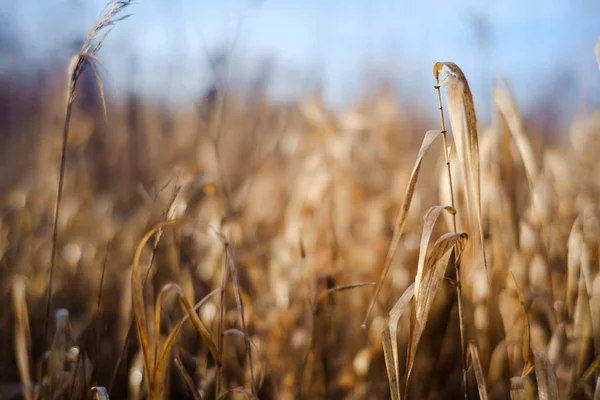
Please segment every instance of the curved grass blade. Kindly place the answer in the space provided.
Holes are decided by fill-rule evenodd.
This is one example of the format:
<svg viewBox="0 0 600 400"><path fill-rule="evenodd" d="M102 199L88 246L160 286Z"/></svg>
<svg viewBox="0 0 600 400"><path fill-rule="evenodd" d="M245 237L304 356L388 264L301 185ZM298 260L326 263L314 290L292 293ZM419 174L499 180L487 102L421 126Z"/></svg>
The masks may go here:
<svg viewBox="0 0 600 400"><path fill-rule="evenodd" d="M132 267L131 284L133 312L144 361L145 371L148 377L148 384L152 388L154 375L153 366L151 360L150 347L146 322L142 280L140 274L140 260L143 249L153 235L166 226L184 222L191 222L198 223L214 231L221 240L223 239L219 232L215 231L211 226L200 221L189 219L174 219L161 222L156 225L144 235L138 244L133 260ZM217 360L216 356L218 353L210 336L199 319L195 312L189 312L194 310L184 296L181 300L197 330L203 335L203 339L206 341L213 356Z"/></svg>
<svg viewBox="0 0 600 400"><path fill-rule="evenodd" d="M439 84L447 87L447 96L448 112L453 133L454 140L465 188L465 197L471 223L478 231L479 246L483 257L483 261L487 274L487 259L485 254L481 208L480 173L479 145L478 140L477 120L471 91L467 80L462 70L454 62L437 62L434 66L434 75L437 81L440 72L445 72L448 76ZM448 70L443 70L444 66Z"/></svg>

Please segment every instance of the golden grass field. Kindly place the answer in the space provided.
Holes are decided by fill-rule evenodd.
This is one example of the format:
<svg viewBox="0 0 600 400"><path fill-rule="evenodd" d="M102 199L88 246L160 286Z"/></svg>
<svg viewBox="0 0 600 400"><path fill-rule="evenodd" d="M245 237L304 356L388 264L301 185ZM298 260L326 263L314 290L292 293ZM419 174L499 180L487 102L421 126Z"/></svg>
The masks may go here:
<svg viewBox="0 0 600 400"><path fill-rule="evenodd" d="M289 104L275 104L260 90L250 98L225 90L173 110L134 95L105 101L95 62L98 45L129 3L113 1L67 69L67 79L29 85L6 79L4 85L0 179L0 279L4 306L0 326L0 399L152 399L175 398L206 399L436 399L440 398L501 399L600 399L600 162L600 110L576 115L567 131L536 132L520 114L509 86L499 81L493 88L491 126L478 124L467 78L455 63L435 64L428 90L439 83L440 120L398 102L389 87L375 88L344 113L329 111L318 93Z"/></svg>

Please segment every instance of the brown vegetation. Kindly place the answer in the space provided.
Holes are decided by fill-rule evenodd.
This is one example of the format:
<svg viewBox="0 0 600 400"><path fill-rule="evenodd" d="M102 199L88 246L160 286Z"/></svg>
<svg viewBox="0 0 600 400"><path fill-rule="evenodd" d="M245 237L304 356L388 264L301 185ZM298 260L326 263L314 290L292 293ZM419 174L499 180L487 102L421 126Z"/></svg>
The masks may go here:
<svg viewBox="0 0 600 400"><path fill-rule="evenodd" d="M143 98L117 99L86 110L77 80L83 75L100 78L94 68L99 33L120 17L109 8L103 25L96 25L69 68L67 116L63 119L61 90L11 83L10 117L2 120L3 163L0 172L0 278L5 309L0 320L0 398L169 398L352 399L411 398L600 398L600 245L599 112L576 118L567 134L569 144L553 145L528 129L506 84L495 86L492 126L479 125L465 74L453 63L436 63L433 80L439 93L440 131L417 112L400 106L388 90L379 90L342 115L328 111L317 94L291 105L274 105L263 92L248 101L219 87L215 96L177 110L162 108Z"/></svg>

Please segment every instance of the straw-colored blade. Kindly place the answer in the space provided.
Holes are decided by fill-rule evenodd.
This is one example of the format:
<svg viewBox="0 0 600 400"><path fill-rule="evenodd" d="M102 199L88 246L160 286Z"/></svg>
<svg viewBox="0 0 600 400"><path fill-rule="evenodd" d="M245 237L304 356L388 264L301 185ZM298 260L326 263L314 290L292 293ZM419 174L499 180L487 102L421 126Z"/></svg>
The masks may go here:
<svg viewBox="0 0 600 400"><path fill-rule="evenodd" d="M398 380L397 365L394 358L393 353L393 344L396 340L395 336L392 340L389 327L386 327L382 334L382 341L384 353L386 369L390 389L391 399L394 400L401 400L400 390Z"/></svg>
<svg viewBox="0 0 600 400"><path fill-rule="evenodd" d="M410 176L404 199L394 226L393 236L387 254L383 269L379 278L372 298L362 325L363 329L366 327L366 322L373 308L386 276L389 271L390 267L405 226L408 214L414 193L423 157L427 150L433 142L442 132L438 130L431 130L426 133Z"/></svg>
<svg viewBox="0 0 600 400"><path fill-rule="evenodd" d="M468 346L469 348L469 356L470 356L474 372L478 388L479 396L481 400L488 400L487 389L485 375L481 363L477 346L472 342Z"/></svg>
<svg viewBox="0 0 600 400"><path fill-rule="evenodd" d="M397 388L398 392L395 394L400 398L399 384L400 380L398 367L399 365L398 342L397 337L397 329L399 321L402 315L409 311L410 311L410 305L415 293L415 284L411 284L395 304L389 314L388 328L391 339L391 343L392 357L391 362L393 362L394 370L394 380L398 383Z"/></svg>

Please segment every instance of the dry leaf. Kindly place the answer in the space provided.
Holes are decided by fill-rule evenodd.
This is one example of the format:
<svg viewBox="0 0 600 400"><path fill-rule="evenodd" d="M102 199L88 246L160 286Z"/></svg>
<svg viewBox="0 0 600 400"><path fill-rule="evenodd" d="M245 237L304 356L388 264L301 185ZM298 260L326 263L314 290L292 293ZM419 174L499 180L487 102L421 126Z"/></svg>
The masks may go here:
<svg viewBox="0 0 600 400"><path fill-rule="evenodd" d="M447 87L447 96L448 112L452 129L455 146L460 163L462 177L465 188L465 197L468 209L469 219L478 232L479 246L487 273L487 260L485 255L481 208L480 177L480 167L477 120L472 95L466 77L460 68L454 62L439 62L434 65L434 76L439 83L439 72L445 72L448 76L439 84ZM448 70L443 70L444 66Z"/></svg>

